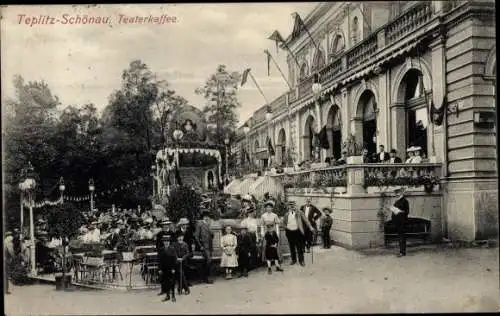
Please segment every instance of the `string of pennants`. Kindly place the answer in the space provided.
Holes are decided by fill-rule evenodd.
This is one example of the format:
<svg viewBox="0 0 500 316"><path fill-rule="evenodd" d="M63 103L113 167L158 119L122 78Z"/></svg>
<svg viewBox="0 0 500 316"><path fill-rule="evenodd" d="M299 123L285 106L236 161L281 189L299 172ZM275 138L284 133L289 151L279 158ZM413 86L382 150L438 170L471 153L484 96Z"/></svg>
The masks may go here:
<svg viewBox="0 0 500 316"><path fill-rule="evenodd" d="M33 208L40 208L48 205L51 206L55 206L63 203L64 202L63 197L60 197L58 200L54 201L45 200L40 202L34 202ZM23 203L25 207L29 207L30 206L28 201L24 199Z"/></svg>
<svg viewBox="0 0 500 316"><path fill-rule="evenodd" d="M64 195L64 197L61 197L55 201L45 200L38 202L34 202L33 207L36 208L41 208L45 206L54 206L62 204L66 201L77 202L83 202L90 201L90 195L80 196L72 196ZM120 192L124 191L131 188L138 187L139 183L138 179L123 185L117 188L105 190L101 192L94 193L94 197L103 197ZM25 207L29 207L29 203L26 199L22 202Z"/></svg>

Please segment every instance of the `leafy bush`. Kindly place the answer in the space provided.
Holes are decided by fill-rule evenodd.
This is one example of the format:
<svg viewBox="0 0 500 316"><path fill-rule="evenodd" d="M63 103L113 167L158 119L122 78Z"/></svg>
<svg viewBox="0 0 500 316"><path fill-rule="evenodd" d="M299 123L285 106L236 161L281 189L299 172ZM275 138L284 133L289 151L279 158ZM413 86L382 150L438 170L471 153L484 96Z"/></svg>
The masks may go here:
<svg viewBox="0 0 500 316"><path fill-rule="evenodd" d="M200 211L201 195L187 186L179 186L172 190L170 194L167 210L168 215L170 220L177 222L180 218L185 217L191 221L200 218Z"/></svg>
<svg viewBox="0 0 500 316"><path fill-rule="evenodd" d="M52 233L56 234L62 238L70 238L78 233L78 229L85 223L85 219L83 215L83 210L81 205L70 203L64 203L64 204L53 207L47 210L47 221Z"/></svg>

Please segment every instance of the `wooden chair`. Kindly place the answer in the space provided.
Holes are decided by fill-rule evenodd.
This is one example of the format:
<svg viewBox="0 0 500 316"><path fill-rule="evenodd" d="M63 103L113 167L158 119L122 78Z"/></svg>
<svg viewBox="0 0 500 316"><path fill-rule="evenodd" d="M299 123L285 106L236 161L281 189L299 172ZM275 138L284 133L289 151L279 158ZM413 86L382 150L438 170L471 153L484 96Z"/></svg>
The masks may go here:
<svg viewBox="0 0 500 316"><path fill-rule="evenodd" d="M102 257L87 257L84 261L83 265L84 269L84 275L83 279L86 281L93 282L102 282L103 280L104 272L103 268L105 267L104 258Z"/></svg>
<svg viewBox="0 0 500 316"><path fill-rule="evenodd" d="M158 280L159 264L158 255L155 251L155 253L147 253L144 259L144 279L146 282L146 284L150 284L154 282L156 283Z"/></svg>
<svg viewBox="0 0 500 316"><path fill-rule="evenodd" d="M119 275L121 280L123 280L123 276L121 272L121 263L120 265L122 258L121 253L115 252L111 252L109 253L104 253L103 255L104 267L103 266L104 272L103 272L105 279L105 280L109 280L110 282L114 281L116 276Z"/></svg>

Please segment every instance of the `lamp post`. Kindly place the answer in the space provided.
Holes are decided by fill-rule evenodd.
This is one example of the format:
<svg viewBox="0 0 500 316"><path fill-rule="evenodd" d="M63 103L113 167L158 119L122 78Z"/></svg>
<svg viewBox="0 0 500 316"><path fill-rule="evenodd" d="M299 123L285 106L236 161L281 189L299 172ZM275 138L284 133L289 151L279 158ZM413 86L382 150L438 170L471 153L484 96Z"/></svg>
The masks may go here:
<svg viewBox="0 0 500 316"><path fill-rule="evenodd" d="M19 183L20 195L20 235L23 236L24 236L23 232L24 224L24 214L23 195L24 183L20 182L22 183Z"/></svg>
<svg viewBox="0 0 500 316"><path fill-rule="evenodd" d="M94 180L91 178L88 183L89 184L90 198L90 211L92 212L94 208L93 197L93 193L95 189Z"/></svg>
<svg viewBox="0 0 500 316"><path fill-rule="evenodd" d="M224 140L226 151L225 172L225 177L227 181L229 179L228 172L228 162L229 152L228 154L229 145L230 141L228 137L227 136Z"/></svg>
<svg viewBox="0 0 500 316"><path fill-rule="evenodd" d="M156 178L155 180L156 165L152 165L151 170L151 175L153 183L152 189L153 187L152 198L152 202L154 208L155 200L155 192L156 194L155 187Z"/></svg>
<svg viewBox="0 0 500 316"><path fill-rule="evenodd" d="M30 161L28 164L26 176L25 180L19 186L28 198L30 219L30 261L31 275L36 277L37 273L36 264L35 241L34 215L33 213L36 184L34 169Z"/></svg>
<svg viewBox="0 0 500 316"><path fill-rule="evenodd" d="M176 127L176 128L173 133L173 137L176 143L176 149L175 162L178 169L179 167L179 152L178 145L181 139L183 138L184 134L181 130ZM176 125L177 127L177 122Z"/></svg>
<svg viewBox="0 0 500 316"><path fill-rule="evenodd" d="M59 189L61 193L61 203L64 203L64 195L63 195L65 190L65 186L64 181L62 176L59 181Z"/></svg>
<svg viewBox="0 0 500 316"><path fill-rule="evenodd" d="M247 150L244 151L249 155L248 150L250 149L248 145L248 133L250 132L250 128L246 122L244 126L243 125L243 129L245 136L245 141ZM250 164L251 162L252 161L247 162Z"/></svg>

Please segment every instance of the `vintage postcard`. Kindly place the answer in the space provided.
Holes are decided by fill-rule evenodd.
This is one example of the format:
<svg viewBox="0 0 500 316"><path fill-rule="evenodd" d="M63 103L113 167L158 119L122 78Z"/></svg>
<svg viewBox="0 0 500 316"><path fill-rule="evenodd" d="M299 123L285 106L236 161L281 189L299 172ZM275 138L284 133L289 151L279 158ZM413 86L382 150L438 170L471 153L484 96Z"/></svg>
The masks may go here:
<svg viewBox="0 0 500 316"><path fill-rule="evenodd" d="M500 311L496 68L496 12L494 0L470 1L393 1L256 3L55 5L10 5L1 7L2 175L5 315L264 314L448 313Z"/></svg>

